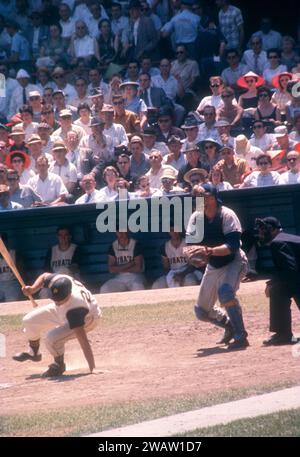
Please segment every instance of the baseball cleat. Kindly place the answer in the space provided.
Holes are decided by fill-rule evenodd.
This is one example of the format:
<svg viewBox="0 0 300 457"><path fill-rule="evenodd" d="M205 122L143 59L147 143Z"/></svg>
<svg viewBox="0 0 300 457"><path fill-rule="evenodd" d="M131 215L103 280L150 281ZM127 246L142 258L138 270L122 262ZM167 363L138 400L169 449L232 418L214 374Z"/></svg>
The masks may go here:
<svg viewBox="0 0 300 457"><path fill-rule="evenodd" d="M225 331L222 339L215 344L223 344L228 345L233 338L234 336L234 334L232 326L229 322L227 325L226 323Z"/></svg>
<svg viewBox="0 0 300 457"><path fill-rule="evenodd" d="M287 336L278 334L274 334L269 338L263 341L263 345L266 346L273 346L288 345L297 344L299 341L299 339L291 336Z"/></svg>
<svg viewBox="0 0 300 457"><path fill-rule="evenodd" d="M235 340L234 342L229 344L228 346L228 350L235 350L244 349L250 345L248 339L246 338L244 338L240 340Z"/></svg>
<svg viewBox="0 0 300 457"><path fill-rule="evenodd" d="M29 353L25 352L21 352L12 357L13 359L13 360L21 362L28 360L35 361L33 362L38 362L42 360L42 354L39 354L33 355Z"/></svg>
<svg viewBox="0 0 300 457"><path fill-rule="evenodd" d="M64 363L60 365L56 363L51 363L53 364L50 364L47 371L42 374L42 377L56 377L60 376L64 373L66 369L66 365Z"/></svg>

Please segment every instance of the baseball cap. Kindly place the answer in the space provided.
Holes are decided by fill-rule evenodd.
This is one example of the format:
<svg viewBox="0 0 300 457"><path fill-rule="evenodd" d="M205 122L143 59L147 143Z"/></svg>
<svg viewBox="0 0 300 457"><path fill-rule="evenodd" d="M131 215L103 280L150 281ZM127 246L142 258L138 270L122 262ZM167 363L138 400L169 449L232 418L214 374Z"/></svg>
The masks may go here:
<svg viewBox="0 0 300 457"><path fill-rule="evenodd" d="M71 110L67 109L62 109L59 113L59 117L72 117L72 113Z"/></svg>
<svg viewBox="0 0 300 457"><path fill-rule="evenodd" d="M255 222L255 226L258 228L261 228L269 226L270 227L274 229L281 229L282 227L280 222L276 217L270 216L269 217L261 218L256 218Z"/></svg>
<svg viewBox="0 0 300 457"><path fill-rule="evenodd" d="M72 282L68 277L64 276L57 276L49 283L49 288L51 292L52 297L51 298L56 302L62 301L62 300L66 299L71 292L72 290Z"/></svg>

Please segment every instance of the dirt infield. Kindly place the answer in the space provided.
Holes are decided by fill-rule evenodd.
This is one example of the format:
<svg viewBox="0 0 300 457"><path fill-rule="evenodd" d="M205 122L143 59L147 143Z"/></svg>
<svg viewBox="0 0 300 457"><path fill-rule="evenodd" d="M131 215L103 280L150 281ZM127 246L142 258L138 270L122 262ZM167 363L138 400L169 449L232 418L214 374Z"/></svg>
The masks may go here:
<svg viewBox="0 0 300 457"><path fill-rule="evenodd" d="M43 350L43 361L35 364L30 362L16 363L10 357L24 348L25 338L20 331L7 331L7 358L1 360L0 379L0 402L2 415L33 412L73 406L103 404L155 398L165 398L186 394L201 394L226 391L231 389L288 382L300 382L300 358L293 356L291 346L264 348L261 343L268 330L268 310L265 305L259 310L245 311L245 320L250 336L251 347L244 351L229 353L225 347L216 347L215 343L221 334L220 330L195 320L190 304L183 305L188 317L180 322L172 311L166 321L153 319L148 321L138 317L122 324L122 318L117 325L102 325L90 335L95 354L97 370L94 375L87 375L86 364L76 342L68 343L66 362L68 371L65 376L54 380L44 380L38 375L44 371L51 360L47 352ZM298 330L300 325L299 311L294 312L294 325Z"/></svg>

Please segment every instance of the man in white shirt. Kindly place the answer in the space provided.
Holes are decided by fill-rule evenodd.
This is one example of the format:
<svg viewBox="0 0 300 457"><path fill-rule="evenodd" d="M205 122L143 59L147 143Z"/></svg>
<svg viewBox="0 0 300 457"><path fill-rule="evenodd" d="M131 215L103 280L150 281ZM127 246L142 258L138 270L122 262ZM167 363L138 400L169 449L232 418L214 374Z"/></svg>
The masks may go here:
<svg viewBox="0 0 300 457"><path fill-rule="evenodd" d="M95 57L99 62L100 58L98 45L96 39L88 35L88 29L86 23L82 20L77 20L75 24L75 35L72 36L70 45L69 52L73 59L73 63L76 63L78 58L84 58L87 64L91 58Z"/></svg>
<svg viewBox="0 0 300 457"><path fill-rule="evenodd" d="M204 108L203 112L204 118L204 123L199 126L198 137L199 141L205 140L205 139L209 138L213 139L220 144L220 140L218 130L216 126L216 111L214 107L209 105Z"/></svg>
<svg viewBox="0 0 300 457"><path fill-rule="evenodd" d="M83 176L82 180L80 184L84 192L84 194L76 200L75 204L77 204L96 203L99 199L101 195L100 191L96 190L96 182L93 174L88 174L84 176Z"/></svg>
<svg viewBox="0 0 300 457"><path fill-rule="evenodd" d="M59 13L60 19L59 24L61 25L62 29L62 38L69 39L70 39L72 35L75 31L75 20L72 18L71 14L71 10L69 6L65 3L61 3L61 4L59 8Z"/></svg>
<svg viewBox="0 0 300 457"><path fill-rule="evenodd" d="M66 145L61 141L55 141L53 147L52 151L55 160L49 168L49 172L60 176L69 193L72 194L75 190L77 182L77 171L75 165L69 162L66 156L68 151Z"/></svg>
<svg viewBox="0 0 300 457"><path fill-rule="evenodd" d="M161 179L166 169L171 169L174 173L175 178L177 175L177 170L175 170L172 166L168 165L162 164L163 159L161 153L157 150L152 150L149 156L149 159L151 167L149 171L145 174L149 179L150 187L154 189L160 189L161 185Z"/></svg>
<svg viewBox="0 0 300 457"><path fill-rule="evenodd" d="M121 38L123 31L129 28L129 20L126 16L122 16L122 9L121 4L117 3L118 2L113 2L111 5L111 25L112 31L116 37L117 35Z"/></svg>
<svg viewBox="0 0 300 457"><path fill-rule="evenodd" d="M90 0L88 7L91 14L90 16L84 15L85 20L88 28L89 34L92 38L97 39L99 38L99 30L98 25L101 20L105 19L109 19L104 8L103 7L98 1L92 0L91 2Z"/></svg>
<svg viewBox="0 0 300 457"><path fill-rule="evenodd" d="M160 151L161 155L164 156L167 154L169 154L169 150L166 144L167 143L156 141L156 130L152 127L146 127L143 132L142 135L143 140L144 144L144 150L145 154L150 155L150 154L153 150L157 150Z"/></svg>
<svg viewBox="0 0 300 457"><path fill-rule="evenodd" d="M29 83L30 77L26 70L20 69L17 74L16 78L18 85L13 91L11 97L9 108L9 111L7 117L9 119L17 113L21 107L28 102L29 98L29 93L33 91L37 91L38 90L37 86Z"/></svg>
<svg viewBox="0 0 300 457"><path fill-rule="evenodd" d="M263 51L264 50L266 51L273 48L281 49L282 43L282 37L280 33L271 29L271 20L268 18L263 18L261 21L261 30L260 30L256 32L252 35L251 40L254 36L256 37L260 37L262 40Z"/></svg>
<svg viewBox="0 0 300 457"><path fill-rule="evenodd" d="M70 84L67 82L65 70L61 67L57 67L53 70L52 77L55 83L58 90L62 91L68 104L70 103L70 100L74 99L77 95L75 88ZM55 92L54 90L53 97Z"/></svg>
<svg viewBox="0 0 300 457"><path fill-rule="evenodd" d="M162 59L160 63L160 75L154 76L151 79L153 87L158 87L163 89L168 98L174 103L174 107L176 118L176 124L179 126L183 119L185 114L185 110L182 106L175 102L178 96L180 98L184 97L185 91L181 79L177 75L176 79L175 76L171 75L171 62L167 59Z"/></svg>
<svg viewBox="0 0 300 457"><path fill-rule="evenodd" d="M288 171L281 174L279 180L279 184L283 185L290 184L296 184L300 183L300 156L299 152L295 151L292 151L287 154L287 164L289 169Z"/></svg>
<svg viewBox="0 0 300 457"><path fill-rule="evenodd" d="M251 49L245 51L242 58L242 63L246 65L250 70L259 75L262 75L265 70L268 66L268 62L267 55L266 51L263 50L262 45L262 40L260 36L254 35L251 39L250 43Z"/></svg>
<svg viewBox="0 0 300 457"><path fill-rule="evenodd" d="M49 163L47 157L42 156L37 159L36 164L38 174L32 178L28 181L28 185L41 197L42 201L41 206L49 205L51 206L55 206L63 203L68 193L68 192L61 178L54 174L48 172L49 167Z"/></svg>
<svg viewBox="0 0 300 457"><path fill-rule="evenodd" d="M38 134L32 134L26 143L26 145L28 148L30 155L30 169L34 171L35 172L37 171L36 164L38 158L43 156L47 158L50 164L52 162L53 158L51 153L44 153L42 149L43 145L42 140Z"/></svg>
<svg viewBox="0 0 300 457"><path fill-rule="evenodd" d="M110 137L113 143L114 147L121 145L128 146L128 140L126 132L123 126L119 124L113 122L114 116L114 109L112 105L104 104L101 111L101 116L105 123L104 134L109 137Z"/></svg>

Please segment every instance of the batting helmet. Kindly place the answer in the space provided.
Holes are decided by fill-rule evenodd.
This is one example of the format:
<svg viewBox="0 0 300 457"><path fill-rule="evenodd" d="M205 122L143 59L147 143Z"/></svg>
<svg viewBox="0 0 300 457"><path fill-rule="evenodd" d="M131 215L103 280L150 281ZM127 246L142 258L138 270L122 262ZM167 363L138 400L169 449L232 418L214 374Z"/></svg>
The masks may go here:
<svg viewBox="0 0 300 457"><path fill-rule="evenodd" d="M72 290L72 282L69 278L65 277L59 277L58 279L54 280L54 281L50 288L51 293L52 297L55 302L59 302L67 298L70 294Z"/></svg>

